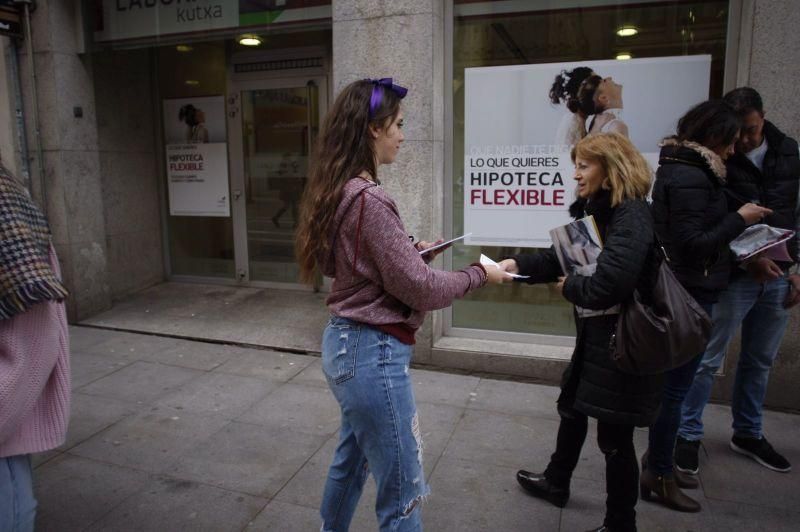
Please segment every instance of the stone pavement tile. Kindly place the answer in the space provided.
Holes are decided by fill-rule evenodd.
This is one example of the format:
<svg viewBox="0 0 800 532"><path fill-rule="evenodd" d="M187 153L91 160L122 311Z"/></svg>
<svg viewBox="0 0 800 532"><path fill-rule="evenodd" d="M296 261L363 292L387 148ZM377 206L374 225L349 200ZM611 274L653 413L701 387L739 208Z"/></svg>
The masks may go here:
<svg viewBox="0 0 800 532"><path fill-rule="evenodd" d="M686 490L687 495L696 499L704 507L700 513L688 513L676 512L656 503L639 500L636 507L637 528L642 531L665 532L688 532L722 530L728 528L719 528L713 510L709 508L709 503L699 490ZM572 481L570 500L562 512L561 527L562 531L587 530L596 528L603 523L605 513L606 485L604 480L594 481L576 478ZM549 504L537 500L537 504Z"/></svg>
<svg viewBox="0 0 800 532"><path fill-rule="evenodd" d="M165 472L186 450L195 446L197 441L204 440L224 427L229 421L221 417L207 414L202 415L156 406L152 406L141 413L128 417L68 451L72 454L155 473Z"/></svg>
<svg viewBox="0 0 800 532"><path fill-rule="evenodd" d="M160 476L150 482L148 488L129 498L88 529L90 531L165 531L210 532L241 531L268 502L264 499L250 496L196 483L190 481Z"/></svg>
<svg viewBox="0 0 800 532"><path fill-rule="evenodd" d="M419 423L423 444L423 463L426 477L430 477L431 472L442 455L455 429L464 413L464 409L447 405L418 402L417 406L419 414Z"/></svg>
<svg viewBox="0 0 800 532"><path fill-rule="evenodd" d="M423 519L426 529L445 532L454 531L480 531L529 532L558 530L560 513L558 508L533 500L520 489L515 480L516 469L488 464L484 461L448 459L441 460L431 479L432 492L423 508Z"/></svg>
<svg viewBox="0 0 800 532"><path fill-rule="evenodd" d="M36 530L42 532L50 531L62 532L83 530L96 521L125 499L145 488L148 481L148 475L142 472L79 457L68 454L64 454L37 469L34 477L35 483L35 495L38 501Z"/></svg>
<svg viewBox="0 0 800 532"><path fill-rule="evenodd" d="M63 454L62 450L57 449L39 453L35 453L31 455L31 464L34 470L38 468L50 461Z"/></svg>
<svg viewBox="0 0 800 532"><path fill-rule="evenodd" d="M318 513L322 498L329 467L332 461L335 450L338 444L338 433L330 438L320 450L315 454L280 492L275 496L274 500L315 509ZM375 513L376 487L374 477L370 476L366 483L352 522L351 530L373 531L377 529Z"/></svg>
<svg viewBox="0 0 800 532"><path fill-rule="evenodd" d="M302 384L322 387L328 389L328 384L322 369L320 357L312 357L313 361L304 369L289 381L293 384Z"/></svg>
<svg viewBox="0 0 800 532"><path fill-rule="evenodd" d="M81 352L90 347L107 340L117 332L104 329L100 329L93 327L87 327L71 325L69 328L70 348L71 352Z"/></svg>
<svg viewBox="0 0 800 532"><path fill-rule="evenodd" d="M545 468L553 449L558 425L557 421L520 416L510 416L497 413L468 409L458 425L441 459L458 459L478 463L483 463L516 469L525 468Z"/></svg>
<svg viewBox="0 0 800 532"><path fill-rule="evenodd" d="M250 531L281 532L304 532L320 530L321 520L318 507L314 508L272 500L268 505L249 525L245 530ZM349 528L350 532L374 532L378 529L374 509L374 492L368 493L365 487L365 491Z"/></svg>
<svg viewBox="0 0 800 532"><path fill-rule="evenodd" d="M710 499L721 501L736 502L773 508L800 508L800 494L796 471L788 473L779 473L768 470L751 459L734 452L728 447L732 433L730 407L718 405L707 405L704 415L705 434L700 453L700 477L705 494ZM795 468L800 467L800 416L778 412L764 411L764 432L771 444L793 464Z"/></svg>
<svg viewBox="0 0 800 532"><path fill-rule="evenodd" d="M189 412L202 413L210 413L232 419L241 415L256 403L278 387L279 383L264 380L221 373L206 373L179 386L171 392L157 400L155 404Z"/></svg>
<svg viewBox="0 0 800 532"><path fill-rule="evenodd" d="M244 349L233 346L213 343L183 340L176 340L173 346L162 350L151 350L142 354L141 359L146 361L159 362L165 364L208 371L218 367L235 355L242 353Z"/></svg>
<svg viewBox="0 0 800 532"><path fill-rule="evenodd" d="M72 383L72 388L77 389L87 384L111 374L132 363L131 359L119 358L112 355L100 355L74 351L70 355L70 364Z"/></svg>
<svg viewBox="0 0 800 532"><path fill-rule="evenodd" d="M134 402L151 403L189 381L203 375L201 371L147 362L137 361L108 376L77 389L82 393L119 399Z"/></svg>
<svg viewBox="0 0 800 532"><path fill-rule="evenodd" d="M339 440L338 432L327 440L325 444L275 497L276 500L316 508L320 506L325 480ZM426 478L430 477L435 467L451 433L463 410L451 406L419 403L420 423L424 448L424 456L423 460ZM366 498L369 502L362 518L369 523L374 523L374 500L375 494L374 477L370 477L362 497L361 506Z"/></svg>
<svg viewBox="0 0 800 532"><path fill-rule="evenodd" d="M556 401L560 392L559 387L488 379L482 379L474 391L475 395L470 400L468 407L512 415L520 415L559 420Z"/></svg>
<svg viewBox="0 0 800 532"><path fill-rule="evenodd" d="M147 334L114 331L106 340L88 347L84 351L88 353L99 355L110 355L128 360L140 360L154 352L164 351L172 348L180 342L178 339Z"/></svg>
<svg viewBox="0 0 800 532"><path fill-rule="evenodd" d="M286 325L279 328L269 328L263 327L255 328L251 326L241 334L240 342L254 345L267 346L279 346L289 349L296 349L304 352L319 353L321 348L321 334L324 328L324 321L317 323L309 321L295 323L294 326Z"/></svg>
<svg viewBox="0 0 800 532"><path fill-rule="evenodd" d="M714 527L707 530L733 530L747 532L760 532L764 531L777 532L790 532L797 531L800 520L800 508L796 507L790 508L771 508L740 503L711 500L707 504L714 517Z"/></svg>
<svg viewBox="0 0 800 532"><path fill-rule="evenodd" d="M285 384L256 404L236 420L266 426L276 431L285 430L300 432L315 435L330 435L337 431L340 425L340 409L330 390L318 387L293 384Z"/></svg>
<svg viewBox="0 0 800 532"><path fill-rule="evenodd" d="M800 508L800 491L796 472L779 473L768 470L751 459L733 452L729 447L729 440L712 439L706 438L704 444L708 457L704 456L701 461L700 477L703 489L707 497L715 500L759 505L774 508ZM787 459L792 460L792 453L786 452ZM789 451L790 447L784 447L781 451ZM798 464L796 451L794 465ZM793 443L793 449L798 449L797 444ZM705 454L701 448L700 455Z"/></svg>
<svg viewBox="0 0 800 532"><path fill-rule="evenodd" d="M214 371L219 372L250 377L254 377L276 381L285 382L293 378L314 361L314 357L254 349L241 349L233 356Z"/></svg>
<svg viewBox="0 0 800 532"><path fill-rule="evenodd" d="M418 402L436 403L462 407L466 406L471 396L480 381L478 377L449 374L442 372L413 369L409 371L413 382L415 398Z"/></svg>
<svg viewBox="0 0 800 532"><path fill-rule="evenodd" d="M321 520L317 509L272 500L260 514L247 525L246 531L261 532L304 532L320 530ZM352 532L356 530L351 527Z"/></svg>
<svg viewBox="0 0 800 532"><path fill-rule="evenodd" d="M329 467L339 440L339 435L335 434L327 440L323 446L312 456L292 478L273 498L278 501L314 508L319 508L322 498L323 490Z"/></svg>
<svg viewBox="0 0 800 532"><path fill-rule="evenodd" d="M193 480L231 490L270 498L286 484L320 448L325 441L326 436L314 436L286 430L277 431L269 427L233 422L208 438L196 441L182 452L177 462L167 470L170 475Z"/></svg>
<svg viewBox="0 0 800 532"><path fill-rule="evenodd" d="M66 450L80 443L117 422L142 410L143 406L132 403L111 398L101 398L76 392L72 394L71 412L66 441L61 449Z"/></svg>

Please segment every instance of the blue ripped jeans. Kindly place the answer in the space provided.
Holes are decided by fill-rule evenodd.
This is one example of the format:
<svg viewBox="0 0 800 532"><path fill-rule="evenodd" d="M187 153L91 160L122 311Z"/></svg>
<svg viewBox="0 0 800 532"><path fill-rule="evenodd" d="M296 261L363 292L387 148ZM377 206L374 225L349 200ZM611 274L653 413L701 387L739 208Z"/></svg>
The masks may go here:
<svg viewBox="0 0 800 532"><path fill-rule="evenodd" d="M7 532L33 532L37 503L34 496L31 460L30 455L17 455L13 456L0 458L0 531Z"/></svg>
<svg viewBox="0 0 800 532"><path fill-rule="evenodd" d="M678 435L682 438L694 441L701 440L704 436L702 417L704 409L710 398L715 374L722 365L730 343L741 326L741 344L731 403L734 435L740 437L761 438L763 404L768 385L770 370L779 350L789 319L789 311L782 306L789 292L789 281L784 277L764 283L759 283L743 275L732 281L714 306L713 325L709 342L682 406L682 417Z"/></svg>
<svg viewBox="0 0 800 532"><path fill-rule="evenodd" d="M412 352L411 346L402 343L392 336L364 324L333 316L324 332L322 347L322 367L329 385L341 408L342 416L339 443L330 467L320 510L324 531L344 532L348 530L369 472L373 474L377 487L376 513L381 532L397 531L408 532L422 531L420 504L429 491L424 478L422 463L422 444L411 378L408 371Z"/></svg>

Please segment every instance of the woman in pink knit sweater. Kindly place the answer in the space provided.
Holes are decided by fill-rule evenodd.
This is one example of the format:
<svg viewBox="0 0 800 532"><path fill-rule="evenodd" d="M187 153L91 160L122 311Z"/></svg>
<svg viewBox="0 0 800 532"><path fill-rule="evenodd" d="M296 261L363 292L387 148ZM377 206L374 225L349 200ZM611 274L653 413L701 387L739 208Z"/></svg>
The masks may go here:
<svg viewBox="0 0 800 532"><path fill-rule="evenodd" d="M42 213L31 200L27 192L0 164L0 531L33 532L36 506L33 490L30 454L50 450L64 443L69 413L70 393L70 377L68 347L68 332L63 300L67 293L62 284L57 258L51 245L49 229Z"/></svg>
<svg viewBox="0 0 800 532"><path fill-rule="evenodd" d="M433 244L412 244L399 216L397 206L381 186L377 176L378 165L393 163L404 139L400 103L407 91L389 79L356 81L343 89L326 117L303 202L303 213L297 236L297 254L303 281L312 281L317 271L335 279L327 303L332 316L322 338L322 369L342 411L340 441L329 470L321 507L322 531L347 532L367 477L372 473L377 485L376 514L381 531L421 531L420 502L429 492L423 476L421 435L409 370L416 330L421 326L426 311L448 307L453 300L489 282L501 283L504 273L475 264L456 272L439 271L427 265L436 253L419 254Z"/></svg>

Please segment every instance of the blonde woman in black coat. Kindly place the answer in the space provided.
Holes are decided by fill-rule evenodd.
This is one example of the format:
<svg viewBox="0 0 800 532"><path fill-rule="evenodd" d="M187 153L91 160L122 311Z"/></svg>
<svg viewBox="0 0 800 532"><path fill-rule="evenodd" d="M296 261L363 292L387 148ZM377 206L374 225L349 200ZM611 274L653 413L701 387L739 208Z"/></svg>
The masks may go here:
<svg viewBox="0 0 800 532"><path fill-rule="evenodd" d="M593 276L564 276L553 249L534 254L518 255L499 263L505 271L529 276L528 283L556 282L564 297L576 306L577 340L570 364L564 373L558 407L561 420L556 440L556 448L544 473L518 471L517 480L528 493L560 507L565 506L569 498L571 476L577 464L587 432L588 416L597 419L598 444L606 459L606 483L607 497L605 521L598 531L628 532L636 530L635 509L639 485L639 471L633 443L634 427L649 426L657 413L661 392L661 378L657 376L637 376L621 372L610 358L609 344L618 316L618 305L629 299L636 288L647 298L653 285L657 262L654 253L654 232L653 221L646 199L651 184L651 171L644 159L628 139L618 133L604 133L585 137L572 150L578 199L569 210L575 219L593 214L604 243ZM605 312L588 317L582 309Z"/></svg>

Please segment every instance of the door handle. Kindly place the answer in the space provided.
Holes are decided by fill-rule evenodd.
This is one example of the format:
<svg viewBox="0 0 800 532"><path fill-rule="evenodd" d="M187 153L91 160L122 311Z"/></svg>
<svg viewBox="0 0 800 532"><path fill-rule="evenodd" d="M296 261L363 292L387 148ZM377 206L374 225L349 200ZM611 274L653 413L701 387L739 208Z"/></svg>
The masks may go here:
<svg viewBox="0 0 800 532"><path fill-rule="evenodd" d="M241 190L234 190L233 192L233 196L234 200L239 200L242 194Z"/></svg>

